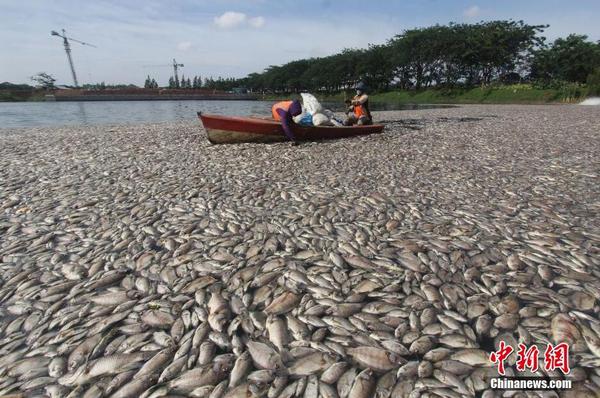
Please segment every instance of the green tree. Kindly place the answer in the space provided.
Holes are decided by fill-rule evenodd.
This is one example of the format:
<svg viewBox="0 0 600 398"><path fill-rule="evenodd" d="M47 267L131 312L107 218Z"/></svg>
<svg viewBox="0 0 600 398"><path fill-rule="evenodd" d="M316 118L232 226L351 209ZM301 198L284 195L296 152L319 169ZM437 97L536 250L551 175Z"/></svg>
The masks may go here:
<svg viewBox="0 0 600 398"><path fill-rule="evenodd" d="M373 89L380 90L387 90L393 78L391 55L391 50L386 45L370 45L368 49L362 53L360 62L357 63L356 72L357 77Z"/></svg>
<svg viewBox="0 0 600 398"><path fill-rule="evenodd" d="M539 45L542 39L536 35L547 27L543 25L534 26L525 24L521 21L492 21L475 24L452 24L445 26L436 25L431 27L408 30L389 41L388 45L392 51L390 58L393 64L394 78L404 87L414 84L417 89L428 86L453 85L462 80L468 85L489 83L521 70L535 47Z"/></svg>
<svg viewBox="0 0 600 398"><path fill-rule="evenodd" d="M35 82L44 89L47 90L55 88L55 84L56 79L52 76L51 75L44 72L41 72L29 78Z"/></svg>
<svg viewBox="0 0 600 398"><path fill-rule="evenodd" d="M587 36L572 34L565 38L560 38L554 41L551 45L543 47L535 53L531 68L531 74L534 79L538 79L546 82L555 81L563 81L585 83L589 75L593 72L595 68L600 67L600 44L592 42L587 40Z"/></svg>
<svg viewBox="0 0 600 398"><path fill-rule="evenodd" d="M209 89L215 89L216 87L216 83L212 76L208 78L205 78L204 84L204 88L205 87Z"/></svg>

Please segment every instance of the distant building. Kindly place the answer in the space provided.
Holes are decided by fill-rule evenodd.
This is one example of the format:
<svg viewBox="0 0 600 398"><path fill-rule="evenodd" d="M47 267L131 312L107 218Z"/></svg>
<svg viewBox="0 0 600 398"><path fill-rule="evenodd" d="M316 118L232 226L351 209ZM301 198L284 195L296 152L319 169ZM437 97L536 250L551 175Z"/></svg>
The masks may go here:
<svg viewBox="0 0 600 398"><path fill-rule="evenodd" d="M248 92L249 91L245 88L241 87L237 87L232 89L232 93L237 94L247 94Z"/></svg>

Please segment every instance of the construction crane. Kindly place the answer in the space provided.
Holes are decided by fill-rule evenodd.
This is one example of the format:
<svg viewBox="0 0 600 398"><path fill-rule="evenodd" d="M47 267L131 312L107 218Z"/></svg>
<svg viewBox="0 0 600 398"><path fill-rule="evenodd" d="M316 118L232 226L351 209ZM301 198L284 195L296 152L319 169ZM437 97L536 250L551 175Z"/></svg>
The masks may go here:
<svg viewBox="0 0 600 398"><path fill-rule="evenodd" d="M51 36L57 36L63 38L63 42L72 74L73 79L75 87L79 87L74 66L73 61L71 55L71 50L69 40L75 42L85 45L97 48L96 46L89 43L83 42L66 36L65 29L62 29L62 35L55 31L51 31Z"/></svg>
<svg viewBox="0 0 600 398"><path fill-rule="evenodd" d="M144 67L164 67L168 66L169 67L173 67L174 73L174 77L175 81L179 81L178 76L178 68L180 67L184 67L184 64L176 63L178 62L174 59L173 58L173 63L169 65L144 65Z"/></svg>

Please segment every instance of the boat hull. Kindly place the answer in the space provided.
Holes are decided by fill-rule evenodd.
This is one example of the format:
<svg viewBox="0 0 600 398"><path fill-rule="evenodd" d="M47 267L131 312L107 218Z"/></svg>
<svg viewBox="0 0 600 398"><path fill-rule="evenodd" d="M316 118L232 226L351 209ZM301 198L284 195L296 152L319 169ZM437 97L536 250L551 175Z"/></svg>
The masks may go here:
<svg viewBox="0 0 600 398"><path fill-rule="evenodd" d="M209 141L214 144L247 143L264 143L288 141L280 122L271 119L265 119L249 117L235 117L197 113L207 133ZM317 127L294 125L292 129L297 141L311 141L343 138L376 133L382 133L384 125L353 126L341 127L317 126Z"/></svg>

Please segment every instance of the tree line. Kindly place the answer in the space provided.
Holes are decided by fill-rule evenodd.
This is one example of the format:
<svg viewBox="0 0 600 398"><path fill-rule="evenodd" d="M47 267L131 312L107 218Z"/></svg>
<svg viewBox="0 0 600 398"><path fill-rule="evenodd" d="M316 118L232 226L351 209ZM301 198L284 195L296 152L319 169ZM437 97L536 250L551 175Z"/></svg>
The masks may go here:
<svg viewBox="0 0 600 398"><path fill-rule="evenodd" d="M332 93L352 87L360 79L377 92L393 88L417 90L432 87L469 87L499 83L533 82L544 85L555 85L563 82L584 83L600 73L600 42L592 42L584 35L572 35L548 43L542 34L549 25L529 25L521 21L492 21L472 24L449 24L407 30L380 45L371 45L365 49L346 49L339 53L325 57L296 60L280 66L270 66L261 73L254 73L233 82L222 80L217 88L228 89L232 86L244 86L254 91L295 92L306 90Z"/></svg>
<svg viewBox="0 0 600 398"><path fill-rule="evenodd" d="M187 78L182 74L181 78L173 76L170 76L167 87L173 89L187 89L185 88L194 89L201 88L215 90L224 90L229 91L238 86L242 83L241 79L218 77L216 80L211 77L202 79L202 76L194 76L193 79ZM160 88L156 80L148 75L144 84L144 88Z"/></svg>

